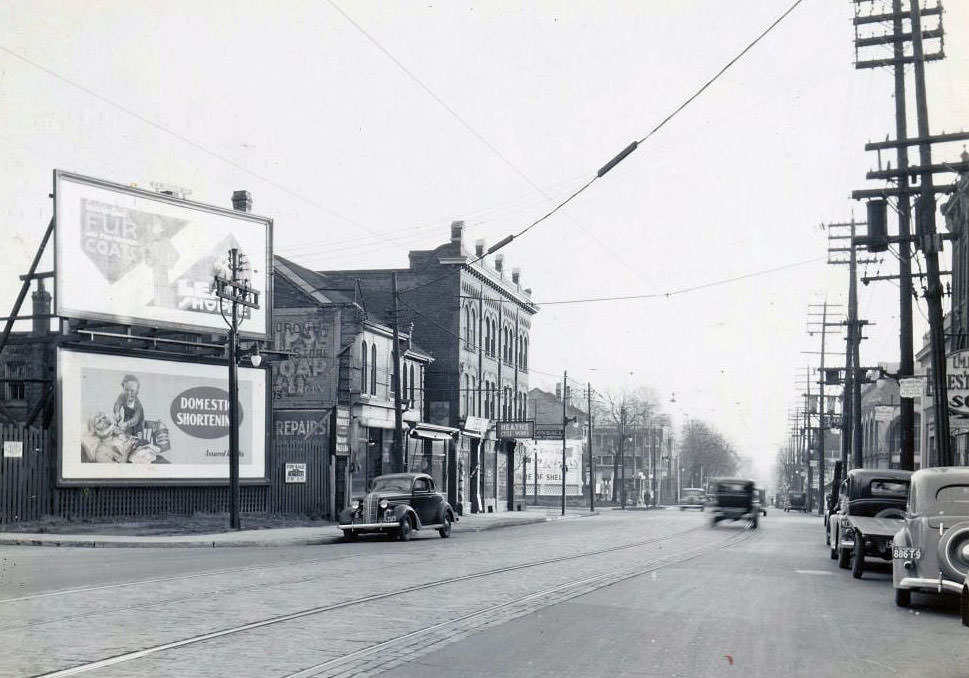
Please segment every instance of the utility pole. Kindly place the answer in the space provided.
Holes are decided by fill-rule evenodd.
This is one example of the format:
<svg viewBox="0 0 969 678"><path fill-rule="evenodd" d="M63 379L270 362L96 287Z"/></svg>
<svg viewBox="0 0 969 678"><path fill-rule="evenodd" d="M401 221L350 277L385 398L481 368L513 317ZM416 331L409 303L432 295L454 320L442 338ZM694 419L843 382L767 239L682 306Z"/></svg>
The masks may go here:
<svg viewBox="0 0 969 678"><path fill-rule="evenodd" d="M399 324L398 290L397 277L396 271L392 276L393 304L393 360L394 364L391 376L393 382L395 427L393 444L394 448L394 461L395 469L399 472L407 471L403 450L403 441L402 406L400 389L401 383L400 378L401 366Z"/></svg>
<svg viewBox="0 0 969 678"><path fill-rule="evenodd" d="M229 417L229 499L230 529L240 529L239 435L238 378L238 352L239 306L255 309L259 308L258 297L259 293L251 288L248 279L241 278L241 274L248 265L244 257L237 248L228 249L228 278L219 275L215 276L215 295L221 300L231 301L231 309L228 327L227 345Z"/></svg>
<svg viewBox="0 0 969 678"><path fill-rule="evenodd" d="M563 372L562 397L563 404L562 411L562 445L561 468L561 515L565 516L566 500L566 429L568 424L567 411L567 370Z"/></svg>
<svg viewBox="0 0 969 678"><path fill-rule="evenodd" d="M911 317L912 288L909 243L921 248L926 262L925 289L930 335L931 380L937 464L946 465L953 463L946 393L946 362L942 304L943 289L940 280L938 254L942 248L942 237L937 234L935 223L935 193L952 191L952 187L933 187L933 172L960 171L966 163L932 165L931 143L969 139L969 133L963 132L931 136L929 129L924 63L944 59L941 1L930 7L921 8L917 1L910 0L907 11L903 11L902 0L892 0L892 12L884 14L855 15L856 48L893 44L893 59L856 60L856 68L894 67L895 87L896 140L865 144L865 150L896 149L898 168L867 173L867 179L883 179L897 183L894 188L854 191L851 196L856 199L869 199L869 212L884 212L885 198L892 196L898 199L899 235L891 238L881 231L874 240L869 227L869 238L862 242L871 252L886 249L889 242L898 243L900 263L900 362L898 378L911 377L914 372ZM905 397L900 403L901 431L900 468L914 470L914 402ZM913 64L918 135L912 140L907 135L905 83L904 68L905 64ZM892 34L858 36L858 25L892 22ZM916 195L916 235L911 236L909 195ZM909 166L906 147L918 145L919 149L919 166ZM938 51L926 55L923 41L939 39ZM923 16L937 16L937 26L923 30ZM919 176L920 187L910 187L909 177ZM904 44L911 41L912 55L905 55ZM909 33L903 29L906 19L912 24ZM921 465L929 466L925 451ZM856 4L864 4L870 0L856 0Z"/></svg>
<svg viewBox="0 0 969 678"><path fill-rule="evenodd" d="M621 508L625 510L626 500L625 473L624 443L625 433L625 424L626 410L624 405L621 405L620 410L619 435L619 453L621 474L620 485L620 494Z"/></svg>
<svg viewBox="0 0 969 678"><path fill-rule="evenodd" d="M590 498L590 512L595 512L595 489L596 487L592 435L593 419L591 405L591 383L587 383L587 408L588 416L587 439L589 453L588 472L589 476Z"/></svg>

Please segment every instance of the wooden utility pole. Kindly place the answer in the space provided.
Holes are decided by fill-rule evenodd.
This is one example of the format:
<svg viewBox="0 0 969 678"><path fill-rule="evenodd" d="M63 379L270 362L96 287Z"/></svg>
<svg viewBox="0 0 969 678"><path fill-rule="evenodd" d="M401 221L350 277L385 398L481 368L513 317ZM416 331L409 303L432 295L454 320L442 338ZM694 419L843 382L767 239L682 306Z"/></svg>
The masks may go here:
<svg viewBox="0 0 969 678"><path fill-rule="evenodd" d="M942 238L935 230L935 193L952 191L952 187L934 187L933 172L957 171L965 162L932 166L931 143L969 139L969 133L961 132L932 136L929 131L924 67L925 62L944 59L941 41L943 34L941 1L933 7L920 8L918 1L909 1L907 11L903 10L902 0L892 0L892 12L883 14L855 14L856 48L894 46L892 59L856 60L856 68L894 67L895 91L896 139L866 144L866 150L896 149L897 168L867 173L868 179L884 179L895 182L894 188L854 191L851 196L857 199L894 197L898 200L899 232L898 237L881 237L881 243L864 242L872 252L887 249L888 241L899 245L900 325L900 356L898 378L914 375L911 311L912 295L910 242L922 250L926 265L926 283L925 292L930 330L930 357L937 464L948 465L953 463L946 393L946 363L942 303L943 290L940 280L938 254L942 248ZM901 431L900 468L914 470L914 401L904 397L900 405ZM914 140L907 137L905 81L904 67L907 63L913 65L918 133ZM891 34L859 36L857 26L891 22ZM909 198L917 194L915 238L911 234ZM908 166L907 146L919 146L919 166ZM929 55L925 53L923 41L939 39L938 49ZM922 27L923 16L937 16L937 26L926 30ZM919 176L920 187L910 187L909 177ZM913 52L906 56L904 48L905 42L911 42ZM903 26L907 19L912 28L907 34ZM928 459L923 451L922 467L930 464ZM868 4L871 0L856 0L856 5Z"/></svg>
<svg viewBox="0 0 969 678"><path fill-rule="evenodd" d="M588 471L590 494L590 512L594 512L595 508L595 490L596 486L592 438L592 433L593 421L591 405L591 383L587 383L587 411L588 415L587 430L587 441L589 453Z"/></svg>
<svg viewBox="0 0 969 678"><path fill-rule="evenodd" d="M562 398L563 403L562 412L562 442L561 465L561 515L565 516L566 500L566 431L568 423L567 410L567 396L568 392L567 379L567 371L563 371Z"/></svg>
<svg viewBox="0 0 969 678"><path fill-rule="evenodd" d="M393 303L393 347L392 358L394 363L390 377L392 381L392 388L394 396L394 412L395 422L393 448L394 452L394 463L396 472L403 472L407 471L403 448L403 439L402 406L400 389L401 383L400 376L401 368L398 295L397 274L393 272L392 277Z"/></svg>

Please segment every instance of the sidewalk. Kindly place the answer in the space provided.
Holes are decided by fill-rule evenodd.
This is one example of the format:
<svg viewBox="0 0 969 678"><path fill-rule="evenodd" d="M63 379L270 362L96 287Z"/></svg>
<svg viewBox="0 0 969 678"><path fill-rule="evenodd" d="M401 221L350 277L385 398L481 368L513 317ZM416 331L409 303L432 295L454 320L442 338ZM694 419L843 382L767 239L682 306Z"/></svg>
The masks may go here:
<svg viewBox="0 0 969 678"><path fill-rule="evenodd" d="M212 531L203 533L166 535L151 534L145 535L131 534L131 525L123 523L97 525L98 533L12 532L0 532L0 545L13 546L41 546L103 548L201 548L224 547L273 547L329 544L342 538L336 523L320 522L311 526L277 527L265 529L244 529L237 531ZM543 523L547 521L591 516L597 514L568 509L563 517L558 509L553 511L545 507L530 507L523 511L462 515L453 526L454 537L463 532L474 532L506 527ZM246 519L243 515L242 524L246 526Z"/></svg>

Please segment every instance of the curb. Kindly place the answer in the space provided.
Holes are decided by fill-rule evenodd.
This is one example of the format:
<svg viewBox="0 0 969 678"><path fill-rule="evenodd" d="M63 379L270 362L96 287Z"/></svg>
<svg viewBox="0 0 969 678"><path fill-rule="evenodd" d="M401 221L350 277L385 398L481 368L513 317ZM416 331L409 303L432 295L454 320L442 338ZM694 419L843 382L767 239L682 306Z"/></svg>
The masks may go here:
<svg viewBox="0 0 969 678"><path fill-rule="evenodd" d="M340 534L319 534L312 536L277 539L270 538L257 540L247 538L239 539L224 538L220 539L203 538L162 541L157 541L149 537L126 539L122 538L108 539L101 535L87 537L83 536L53 535L41 538L34 535L22 537L0 537L0 546L21 546L79 548L232 548L253 547L266 548L294 546L322 546L340 541ZM598 515L598 511L594 513L558 515L546 515L529 518L524 517L470 527L460 526L460 519L455 526L455 531L478 532L502 528L538 524L558 520L585 518ZM271 533L271 529L260 531Z"/></svg>

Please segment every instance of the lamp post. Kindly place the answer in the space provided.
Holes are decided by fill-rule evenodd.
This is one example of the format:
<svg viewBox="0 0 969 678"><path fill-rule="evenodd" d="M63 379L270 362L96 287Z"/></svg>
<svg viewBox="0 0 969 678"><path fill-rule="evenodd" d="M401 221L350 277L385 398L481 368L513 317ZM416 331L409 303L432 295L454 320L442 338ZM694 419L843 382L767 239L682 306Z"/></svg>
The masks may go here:
<svg viewBox="0 0 969 678"><path fill-rule="evenodd" d="M227 337L229 420L229 474L230 496L229 506L230 520L230 529L240 529L239 444L238 426L239 422L238 399L238 350L239 306L258 309L258 292L251 288L248 279L240 279L240 275L247 266L245 258L236 247L228 250L228 266L229 278L215 274L215 295L221 300L228 300L231 304L230 317L226 318L224 311L220 308L229 328ZM258 367L262 360L257 350L251 359L254 366Z"/></svg>

